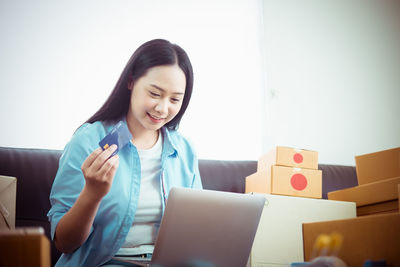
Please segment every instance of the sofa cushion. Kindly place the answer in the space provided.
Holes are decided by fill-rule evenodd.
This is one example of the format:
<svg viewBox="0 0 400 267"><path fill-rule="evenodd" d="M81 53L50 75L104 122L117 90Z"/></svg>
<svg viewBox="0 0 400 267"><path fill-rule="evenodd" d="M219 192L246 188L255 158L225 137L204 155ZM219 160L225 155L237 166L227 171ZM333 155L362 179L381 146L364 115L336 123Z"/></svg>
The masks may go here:
<svg viewBox="0 0 400 267"><path fill-rule="evenodd" d="M319 169L322 170L322 198L327 199L327 193L329 192L338 190L350 187L356 186L358 185L356 173L356 170L354 166L333 165L325 164L319 164Z"/></svg>
<svg viewBox="0 0 400 267"><path fill-rule="evenodd" d="M243 193L245 192L245 178L256 171L257 167L257 161L234 161L212 160L199 160L199 167L204 189Z"/></svg>

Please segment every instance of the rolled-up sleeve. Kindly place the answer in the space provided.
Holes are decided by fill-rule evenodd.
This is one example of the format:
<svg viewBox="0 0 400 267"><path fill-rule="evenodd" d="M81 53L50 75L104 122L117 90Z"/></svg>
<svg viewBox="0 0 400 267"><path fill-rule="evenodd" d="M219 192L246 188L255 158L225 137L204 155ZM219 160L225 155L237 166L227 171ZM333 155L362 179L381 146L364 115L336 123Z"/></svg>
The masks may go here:
<svg viewBox="0 0 400 267"><path fill-rule="evenodd" d="M90 142L86 136L79 134L75 134L66 146L62 155L59 161L59 167L50 194L50 201L51 207L47 215L51 225L51 236L53 240L58 223L64 214L68 212L75 202L83 188L85 183L85 179L81 170L81 166L85 160L96 147Z"/></svg>

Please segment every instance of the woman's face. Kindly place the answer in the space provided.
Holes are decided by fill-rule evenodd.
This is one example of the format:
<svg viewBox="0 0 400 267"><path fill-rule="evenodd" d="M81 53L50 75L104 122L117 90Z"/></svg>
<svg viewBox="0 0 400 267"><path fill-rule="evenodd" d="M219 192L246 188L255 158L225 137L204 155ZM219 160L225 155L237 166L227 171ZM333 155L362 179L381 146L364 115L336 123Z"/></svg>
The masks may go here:
<svg viewBox="0 0 400 267"><path fill-rule="evenodd" d="M151 68L141 77L129 86L132 91L129 110L127 117L128 122L132 124L134 131L143 130L147 130L154 131L159 129L174 118L181 108L186 86L186 78L184 73L178 65L165 65Z"/></svg>

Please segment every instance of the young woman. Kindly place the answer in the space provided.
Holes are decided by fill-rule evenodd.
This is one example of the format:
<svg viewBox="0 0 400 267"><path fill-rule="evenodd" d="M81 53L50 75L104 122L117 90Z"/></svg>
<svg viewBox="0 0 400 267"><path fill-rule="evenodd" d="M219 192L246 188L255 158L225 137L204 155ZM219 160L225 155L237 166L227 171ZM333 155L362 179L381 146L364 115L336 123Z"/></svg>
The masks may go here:
<svg viewBox="0 0 400 267"><path fill-rule="evenodd" d="M51 191L50 200L52 206L48 214L51 225L52 237L58 249L63 253L56 266L98 266L109 262L114 255L132 255L151 254L170 188L174 186L194 188L202 188L197 158L190 143L176 131L190 100L193 86L193 72L189 58L182 48L165 40L157 39L145 43L136 50L128 62L111 94L102 107L84 124L75 133L65 148L59 163L59 168ZM115 144L103 151L98 144L120 120L126 123L133 137L128 145L121 147L116 155L111 156L116 148Z"/></svg>

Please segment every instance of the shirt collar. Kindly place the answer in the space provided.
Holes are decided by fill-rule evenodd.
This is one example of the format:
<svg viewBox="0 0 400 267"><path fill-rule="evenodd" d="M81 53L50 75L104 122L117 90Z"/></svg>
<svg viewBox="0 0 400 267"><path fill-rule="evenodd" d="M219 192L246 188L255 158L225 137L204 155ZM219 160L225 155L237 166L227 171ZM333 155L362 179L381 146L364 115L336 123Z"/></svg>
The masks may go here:
<svg viewBox="0 0 400 267"><path fill-rule="evenodd" d="M178 155L178 151L176 147L177 147L173 140L172 140L170 131L167 127L163 126L160 130L163 136L164 141L163 148L163 155L165 152L165 155L170 156L176 156ZM124 123L128 124L127 123L126 116L121 119ZM110 125L108 131L108 132L114 127L117 122L113 125Z"/></svg>
<svg viewBox="0 0 400 267"><path fill-rule="evenodd" d="M160 129L162 133L164 141L163 148L165 154L169 156L177 156L178 154L178 150L176 149L176 145L171 137L170 130L166 127L165 126Z"/></svg>

